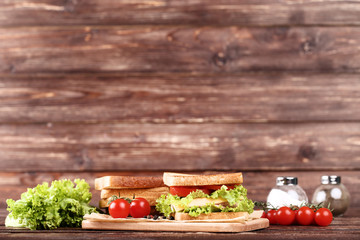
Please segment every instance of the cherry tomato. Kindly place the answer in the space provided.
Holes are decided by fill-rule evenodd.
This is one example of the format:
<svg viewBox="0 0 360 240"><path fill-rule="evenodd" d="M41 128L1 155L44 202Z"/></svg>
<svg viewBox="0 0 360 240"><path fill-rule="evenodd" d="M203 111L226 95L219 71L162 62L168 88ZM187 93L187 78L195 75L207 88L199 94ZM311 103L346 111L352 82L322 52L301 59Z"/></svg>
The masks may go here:
<svg viewBox="0 0 360 240"><path fill-rule="evenodd" d="M306 206L302 206L298 211L296 215L296 220L298 224L303 225L309 225L313 223L314 219L314 214L315 216L314 210Z"/></svg>
<svg viewBox="0 0 360 240"><path fill-rule="evenodd" d="M180 197L185 197L192 192L193 192L199 189L200 190L204 192L206 194L210 194L210 189L202 188L203 187L191 186L174 186L170 187L170 192L172 195L176 195Z"/></svg>
<svg viewBox="0 0 360 240"><path fill-rule="evenodd" d="M110 205L109 206L109 214L114 218L125 218L129 215L130 209L130 205L126 200L122 199L117 199L113 201L112 201Z"/></svg>
<svg viewBox="0 0 360 240"><path fill-rule="evenodd" d="M267 214L266 211L263 211L261 218L267 218Z"/></svg>
<svg viewBox="0 0 360 240"><path fill-rule="evenodd" d="M332 222L333 218L333 216L330 210L326 208L320 208L315 212L315 216L314 218L317 225L322 226L327 226Z"/></svg>
<svg viewBox="0 0 360 240"><path fill-rule="evenodd" d="M276 214L277 216L277 211L275 210L269 210L266 215L267 219L269 220L270 224L277 224L277 219Z"/></svg>
<svg viewBox="0 0 360 240"><path fill-rule="evenodd" d="M298 208L294 210L293 210L295 214L295 217L293 222L292 225L298 225L298 221L297 221L296 217L298 213L299 209Z"/></svg>
<svg viewBox="0 0 360 240"><path fill-rule="evenodd" d="M316 225L315 218L315 214L312 222L311 225ZM317 210L316 207L310 207L314 212L314 214Z"/></svg>
<svg viewBox="0 0 360 240"><path fill-rule="evenodd" d="M130 205L130 215L135 218L140 218L146 216L150 214L150 205L148 201L146 199L142 198L137 198L133 200Z"/></svg>
<svg viewBox="0 0 360 240"><path fill-rule="evenodd" d="M276 215L277 223L281 225L289 225L293 223L295 218L295 212L288 207L284 206L277 210L277 214Z"/></svg>

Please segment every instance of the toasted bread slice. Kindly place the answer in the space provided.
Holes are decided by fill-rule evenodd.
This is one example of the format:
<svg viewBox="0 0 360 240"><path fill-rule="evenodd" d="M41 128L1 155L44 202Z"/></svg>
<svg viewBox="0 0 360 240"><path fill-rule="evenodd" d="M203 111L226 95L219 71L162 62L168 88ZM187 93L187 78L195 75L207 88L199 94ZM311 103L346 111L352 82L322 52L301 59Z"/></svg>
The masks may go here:
<svg viewBox="0 0 360 240"><path fill-rule="evenodd" d="M102 190L101 193L101 199L99 204L100 208L103 208L108 207L108 202L113 195L117 196L126 197L132 199L134 196L144 198L149 202L150 206L154 206L156 205L156 201L161 195L169 193L169 188L167 187L158 187L158 188L136 189L122 189Z"/></svg>
<svg viewBox="0 0 360 240"><path fill-rule="evenodd" d="M141 197L146 199L150 199L155 198L155 199L159 198L162 194L166 194L170 192L168 187L158 187L156 188L151 188L131 189L108 189L101 190L101 197L102 199L106 199L114 195L124 197L133 198L133 196L137 197Z"/></svg>
<svg viewBox="0 0 360 240"><path fill-rule="evenodd" d="M105 208L109 207L108 201L110 200L106 199L101 199L99 202L99 208Z"/></svg>
<svg viewBox="0 0 360 240"><path fill-rule="evenodd" d="M161 187L165 186L163 182L163 178L161 177L152 177L132 176L104 176L106 177L96 178L95 181L95 189L97 190L108 189L118 189L139 188L150 188Z"/></svg>
<svg viewBox="0 0 360 240"><path fill-rule="evenodd" d="M175 213L175 220L179 221L198 220L209 220L228 219L232 219L242 217L246 218L245 219L245 220L249 218L249 213L247 212L216 212L212 213L206 214L201 214L197 217L192 217L187 213Z"/></svg>
<svg viewBox="0 0 360 240"><path fill-rule="evenodd" d="M165 172L163 175L163 180L166 186L193 186L216 185L237 184L241 184L243 181L243 177L241 172L235 173L220 174L206 175L194 175L174 173L169 172Z"/></svg>
<svg viewBox="0 0 360 240"><path fill-rule="evenodd" d="M153 196L159 196L159 198L162 194L166 194L169 193L169 187L158 187L154 188L148 188L128 189L105 189L101 190L101 198L108 198L114 195L118 196L120 193L120 196L129 196L133 197L135 194L135 197L141 197L145 198Z"/></svg>

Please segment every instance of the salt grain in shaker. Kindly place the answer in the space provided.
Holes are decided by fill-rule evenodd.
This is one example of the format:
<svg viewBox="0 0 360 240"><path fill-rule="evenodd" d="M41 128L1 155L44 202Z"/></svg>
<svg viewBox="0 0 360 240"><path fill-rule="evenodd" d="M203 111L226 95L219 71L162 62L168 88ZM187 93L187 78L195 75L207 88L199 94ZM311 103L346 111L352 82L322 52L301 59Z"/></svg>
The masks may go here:
<svg viewBox="0 0 360 240"><path fill-rule="evenodd" d="M276 182L276 186L272 189L268 195L267 200L269 207L280 208L278 207L294 205L299 206L308 202L308 198L305 192L298 184L297 177L277 177Z"/></svg>
<svg viewBox="0 0 360 240"><path fill-rule="evenodd" d="M343 214L347 209L349 205L350 201L350 195L348 191L345 186L341 182L341 176L322 176L321 180L321 184L315 191L312 199L312 203L315 204L323 203L323 206L326 207L330 204L329 208L331 209L334 216L339 216Z"/></svg>

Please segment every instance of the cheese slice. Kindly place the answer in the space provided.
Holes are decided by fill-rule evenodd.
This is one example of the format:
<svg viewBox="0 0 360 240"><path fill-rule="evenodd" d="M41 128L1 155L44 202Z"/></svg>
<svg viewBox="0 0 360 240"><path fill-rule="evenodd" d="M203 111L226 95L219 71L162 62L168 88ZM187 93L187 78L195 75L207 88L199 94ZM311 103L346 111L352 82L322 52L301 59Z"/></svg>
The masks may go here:
<svg viewBox="0 0 360 240"><path fill-rule="evenodd" d="M197 199L193 199L188 205L188 207L198 206L199 207L205 206L209 204L218 204L227 203L227 200L222 198L213 199L211 198L195 198ZM177 205L171 205L171 208L176 212L180 212L185 209L184 208L184 207Z"/></svg>
<svg viewBox="0 0 360 240"><path fill-rule="evenodd" d="M188 204L188 207L198 206L199 207L204 206L210 204L216 204L227 203L227 200L222 198L213 199L211 198L197 198L193 200Z"/></svg>
<svg viewBox="0 0 360 240"><path fill-rule="evenodd" d="M225 220L237 222L245 221L250 218L249 217L249 213L245 212L214 212L210 213L203 213L196 217L191 216L187 213L176 213L175 216L175 220L180 221L213 221L215 220L220 222Z"/></svg>
<svg viewBox="0 0 360 240"><path fill-rule="evenodd" d="M181 206L175 205L171 205L171 209L174 210L176 211L174 212L180 212L185 209Z"/></svg>

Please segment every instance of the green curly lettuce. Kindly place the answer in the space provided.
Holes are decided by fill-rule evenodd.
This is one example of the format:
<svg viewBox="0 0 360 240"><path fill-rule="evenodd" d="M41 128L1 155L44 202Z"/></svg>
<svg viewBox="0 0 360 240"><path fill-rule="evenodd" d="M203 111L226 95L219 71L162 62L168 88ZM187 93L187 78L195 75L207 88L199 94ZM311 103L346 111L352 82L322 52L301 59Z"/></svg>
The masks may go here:
<svg viewBox="0 0 360 240"><path fill-rule="evenodd" d="M215 199L218 198L223 198L227 200L229 204L229 206L219 206L222 212L245 212L252 213L254 208L254 204L251 200L247 198L247 189L242 186L243 185L239 185L234 188L234 189L229 190L228 191L226 186L222 186L220 189L211 194L211 198Z"/></svg>
<svg viewBox="0 0 360 240"><path fill-rule="evenodd" d="M170 194L167 195L163 194L155 201L157 202L156 207L155 207L157 211L163 213L165 217L166 216L169 217L171 213L175 212L175 211L172 207L172 203L175 203L179 201L180 199L180 197L174 196Z"/></svg>
<svg viewBox="0 0 360 240"><path fill-rule="evenodd" d="M167 217L176 212L180 212L189 213L190 216L195 217L199 216L201 214L207 214L213 212L245 212L252 213L254 208L254 204L251 200L247 198L247 191L241 184L232 189L228 189L225 185L218 190L209 195L199 190L190 194L183 198L169 194L161 196L157 201L156 209ZM217 205L214 203L210 203L203 206L195 206L187 207L195 198L227 199L228 204L224 205Z"/></svg>
<svg viewBox="0 0 360 240"><path fill-rule="evenodd" d="M162 194L160 198L156 200L157 204L156 206L156 210L164 214L164 216L165 216L169 217L171 213L175 212L175 208L179 208L182 209L187 207L187 206L193 199L206 197L210 196L201 191L197 190L186 196L188 197L181 198L177 196L172 195L172 194L163 195Z"/></svg>
<svg viewBox="0 0 360 240"><path fill-rule="evenodd" d="M214 212L220 212L218 208L213 204L207 204L207 205L199 207L198 206L194 206L185 208L183 212L188 213L190 216L195 217L199 216L201 214L208 214Z"/></svg>
<svg viewBox="0 0 360 240"><path fill-rule="evenodd" d="M71 180L54 180L49 188L48 183L40 184L32 189L30 188L20 196L22 198L16 201L9 199L6 201L8 206L7 210L10 212L6 219L5 226L12 227L25 227L32 230L39 229L54 229L58 227L81 227L81 223L85 214L89 214L97 210L89 205L92 195L89 191L89 185L85 180L76 179L74 180L76 187Z"/></svg>

